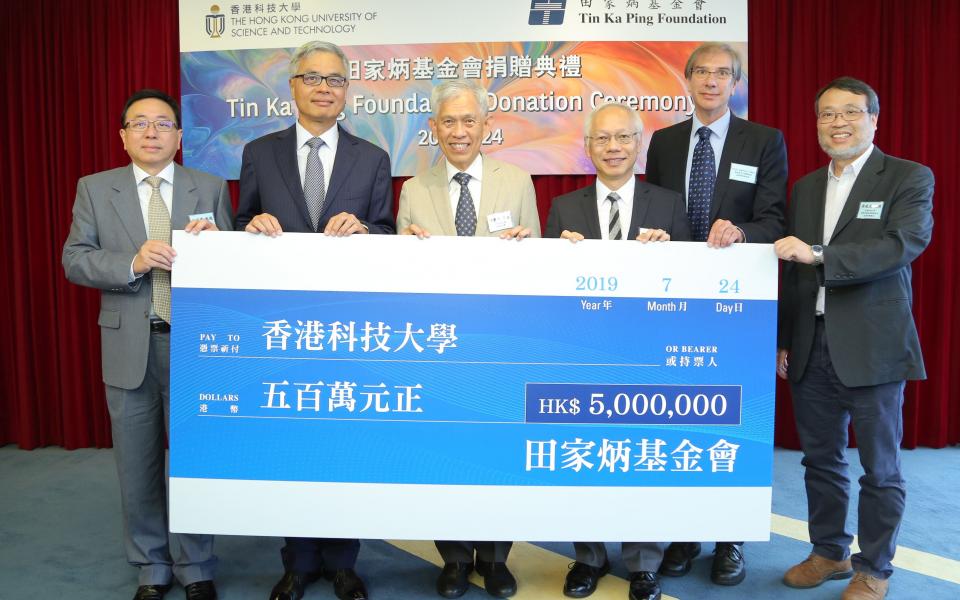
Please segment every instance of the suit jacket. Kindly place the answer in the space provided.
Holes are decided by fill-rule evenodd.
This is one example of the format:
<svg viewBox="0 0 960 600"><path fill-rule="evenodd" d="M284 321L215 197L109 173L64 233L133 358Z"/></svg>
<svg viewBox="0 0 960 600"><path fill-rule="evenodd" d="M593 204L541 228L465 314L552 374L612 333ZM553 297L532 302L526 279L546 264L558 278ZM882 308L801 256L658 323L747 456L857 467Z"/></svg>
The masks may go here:
<svg viewBox="0 0 960 600"><path fill-rule="evenodd" d="M679 193L638 180L635 187L630 229L626 238L633 239L638 234L639 228L662 229L669 233L672 241L689 241L691 237L688 221L682 197ZM547 222L545 237L559 237L563 230L577 231L589 239L601 239L601 226L597 208L596 184L588 186L556 198L552 202Z"/></svg>
<svg viewBox="0 0 960 600"><path fill-rule="evenodd" d="M101 335L103 381L110 386L133 390L141 385L146 371L150 336L149 318L152 288L149 273L128 284L132 261L147 237L132 167L123 167L80 178L73 210L73 221L63 249L62 262L67 277L72 283L101 289L101 305L98 319ZM230 231L232 223L232 207L226 182L220 178L176 164L174 175L171 222L172 229L183 229L192 214L212 212L218 229Z"/></svg>
<svg viewBox="0 0 960 600"><path fill-rule="evenodd" d="M257 214L268 213L277 218L284 231L297 232L313 232L298 168L296 124L287 129L261 137L247 144L243 152L240 179L240 195L235 229L242 230ZM394 230L392 207L393 198L390 159L384 150L340 128L336 154L322 213L319 220L319 232L323 230L331 217L342 212L354 214L372 233L392 234Z"/></svg>
<svg viewBox="0 0 960 600"><path fill-rule="evenodd" d="M488 215L501 212L510 212L515 226L530 227L533 237L539 237L541 233L534 188L529 174L510 164L482 156L483 170L476 236L498 236L500 231L490 232L487 220ZM401 190L397 220L397 229L402 230L411 224L416 224L437 235L457 236L450 199L445 159L437 165L404 182Z"/></svg>
<svg viewBox="0 0 960 600"><path fill-rule="evenodd" d="M833 367L842 383L850 388L926 377L920 346L912 315L911 264L928 245L933 231L932 202L934 183L932 171L923 165L888 156L875 148L859 173L841 213L829 245L824 247L824 263L819 267L790 262L784 264L781 287L778 347L790 350L788 375L797 382L806 370L814 335L816 298L820 284L825 286L825 331ZM822 244L827 166L802 178L794 185L788 219L788 233L810 244ZM860 217L861 202L883 202L879 219Z"/></svg>
<svg viewBox="0 0 960 600"><path fill-rule="evenodd" d="M783 237L787 179L787 155L781 131L732 116L720 159L710 214L710 224L719 219L729 220L743 230L748 243L771 243ZM682 193L686 204L686 172L692 126L692 118L653 133L649 147L646 166L646 181ZM732 163L757 167L756 183L748 183L730 179L729 175Z"/></svg>

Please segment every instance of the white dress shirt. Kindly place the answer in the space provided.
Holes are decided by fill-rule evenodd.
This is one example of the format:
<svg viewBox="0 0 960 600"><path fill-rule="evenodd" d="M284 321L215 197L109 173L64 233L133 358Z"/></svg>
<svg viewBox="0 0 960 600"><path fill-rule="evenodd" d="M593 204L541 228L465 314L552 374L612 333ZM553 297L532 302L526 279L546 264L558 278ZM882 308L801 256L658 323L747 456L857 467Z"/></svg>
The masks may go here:
<svg viewBox="0 0 960 600"><path fill-rule="evenodd" d="M133 163L132 168L145 231L149 237L149 201L152 194L152 186L145 180L151 175ZM172 161L156 175L161 178L160 194L170 216L172 225L172 199L175 168ZM128 279L128 283L132 284L137 279L145 274L135 274L132 267L136 257L131 261Z"/></svg>

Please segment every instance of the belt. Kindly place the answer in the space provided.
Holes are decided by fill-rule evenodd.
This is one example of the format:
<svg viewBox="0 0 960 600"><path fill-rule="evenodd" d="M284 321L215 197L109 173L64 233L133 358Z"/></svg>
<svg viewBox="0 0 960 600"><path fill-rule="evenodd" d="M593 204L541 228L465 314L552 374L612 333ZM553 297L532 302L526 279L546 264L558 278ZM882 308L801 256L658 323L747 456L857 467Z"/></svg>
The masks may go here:
<svg viewBox="0 0 960 600"><path fill-rule="evenodd" d="M161 319L152 319L150 322L150 329L151 333L170 333L171 328L169 323Z"/></svg>

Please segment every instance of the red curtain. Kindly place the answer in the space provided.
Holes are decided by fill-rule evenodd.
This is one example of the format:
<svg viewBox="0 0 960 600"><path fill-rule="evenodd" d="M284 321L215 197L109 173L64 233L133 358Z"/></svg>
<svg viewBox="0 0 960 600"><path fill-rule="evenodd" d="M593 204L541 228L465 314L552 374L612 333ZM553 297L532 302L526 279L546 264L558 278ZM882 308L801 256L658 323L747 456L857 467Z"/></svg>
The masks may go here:
<svg viewBox="0 0 960 600"><path fill-rule="evenodd" d="M0 241L2 273L7 291L0 295L0 444L15 443L24 449L56 444L67 448L110 446L110 433L100 374L97 292L67 283L60 264L61 249L69 228L77 178L129 162L118 137L121 105L132 90L150 86L179 94L178 8L176 0L7 0L0 9L3 57L0 143L0 194L6 225ZM955 198L960 197L960 157L952 134L940 134L953 116L960 93L960 52L956 33L960 28L960 4L952 0L749 0L749 118L782 129L787 139L792 181L827 162L816 142L812 100L818 87L838 75L851 75L869 81L879 93L882 106L876 143L886 152L930 165L938 179L934 211L936 223L933 242L914 267L915 311L930 378L907 386L904 446L960 444L960 397L951 393L960 383L951 350L960 343L960 320L956 316L960 223ZM540 215L545 219L551 198L586 184L588 176L535 177ZM779 445L797 447L788 389L778 387L776 437Z"/></svg>

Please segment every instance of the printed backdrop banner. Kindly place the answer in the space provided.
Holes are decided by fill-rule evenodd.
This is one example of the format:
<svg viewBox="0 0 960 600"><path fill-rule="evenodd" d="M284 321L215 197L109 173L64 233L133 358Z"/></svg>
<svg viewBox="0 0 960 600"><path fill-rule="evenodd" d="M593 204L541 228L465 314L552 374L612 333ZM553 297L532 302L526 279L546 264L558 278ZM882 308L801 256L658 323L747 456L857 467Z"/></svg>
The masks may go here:
<svg viewBox="0 0 960 600"><path fill-rule="evenodd" d="M655 244L441 237L284 235L276 239L239 232L189 235L176 231L171 366L171 526L177 530L237 534L424 539L766 539L769 530L774 394L776 260L770 245L746 244L719 251L700 243ZM562 518L569 506L603 507L586 520ZM649 508L657 519L637 517Z"/></svg>
<svg viewBox="0 0 960 600"><path fill-rule="evenodd" d="M413 176L435 163L440 152L429 126L431 90L436 83L455 77L478 80L488 89L488 105L492 119L483 152L537 174L581 174L594 172L583 152L583 122L591 108L608 101L623 101L642 113L644 149L653 131L686 118L693 110L682 71L690 50L703 41L728 41L747 59L747 0L486 0L483 4L466 0L418 0L386 3L374 0L302 0L298 2L235 3L216 5L180 0L181 72L185 165L238 180L243 146L255 138L291 126L297 117L289 87L289 61L293 51L304 42L321 39L341 45L350 60L350 82L341 123L349 131L388 150L394 176ZM736 115L747 117L747 63L730 105Z"/></svg>

